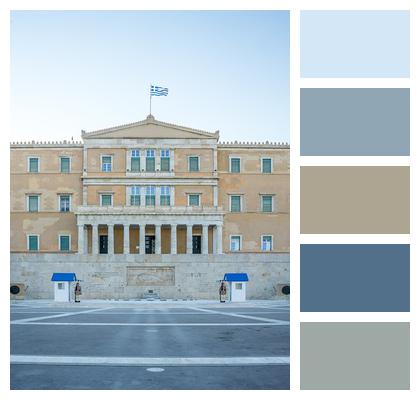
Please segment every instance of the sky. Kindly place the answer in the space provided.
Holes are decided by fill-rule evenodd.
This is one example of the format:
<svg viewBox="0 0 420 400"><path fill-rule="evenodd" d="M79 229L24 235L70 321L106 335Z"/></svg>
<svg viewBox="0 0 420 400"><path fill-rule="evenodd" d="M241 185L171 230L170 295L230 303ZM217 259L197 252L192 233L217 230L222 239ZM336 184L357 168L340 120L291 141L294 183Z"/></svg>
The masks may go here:
<svg viewBox="0 0 420 400"><path fill-rule="evenodd" d="M149 114L149 84L168 87L169 96L152 98L152 113L157 120L212 132L220 130L220 141L289 141L289 13L284 11L44 11L12 11L11 16L11 140L56 140L69 139L80 140L80 132L102 129L142 120Z"/></svg>

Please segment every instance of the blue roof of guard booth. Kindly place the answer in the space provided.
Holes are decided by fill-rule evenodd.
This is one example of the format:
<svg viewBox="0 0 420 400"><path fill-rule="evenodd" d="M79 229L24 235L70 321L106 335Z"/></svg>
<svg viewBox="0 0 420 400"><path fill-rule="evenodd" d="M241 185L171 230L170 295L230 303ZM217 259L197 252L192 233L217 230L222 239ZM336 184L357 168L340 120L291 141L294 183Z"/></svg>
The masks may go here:
<svg viewBox="0 0 420 400"><path fill-rule="evenodd" d="M69 281L76 281L76 274L74 273L53 273L52 278L51 276L51 281L58 281L62 282Z"/></svg>
<svg viewBox="0 0 420 400"><path fill-rule="evenodd" d="M244 282L249 281L248 276L246 273L226 273L224 276L224 281L233 282Z"/></svg>

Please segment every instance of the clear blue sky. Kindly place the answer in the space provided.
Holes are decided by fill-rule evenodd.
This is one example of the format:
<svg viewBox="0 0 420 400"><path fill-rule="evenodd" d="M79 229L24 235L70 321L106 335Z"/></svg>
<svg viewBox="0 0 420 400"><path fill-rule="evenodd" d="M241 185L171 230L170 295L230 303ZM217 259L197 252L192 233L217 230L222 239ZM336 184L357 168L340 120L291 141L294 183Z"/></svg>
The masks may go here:
<svg viewBox="0 0 420 400"><path fill-rule="evenodd" d="M12 129L11 140L33 139L40 140L79 139L81 129L89 131L142 120L149 114L149 83L169 87L169 97L153 97L152 113L158 120L210 131L220 130L221 140L258 140L289 141L289 13L285 11L196 11L149 12L141 11L16 11L11 13L11 91Z"/></svg>

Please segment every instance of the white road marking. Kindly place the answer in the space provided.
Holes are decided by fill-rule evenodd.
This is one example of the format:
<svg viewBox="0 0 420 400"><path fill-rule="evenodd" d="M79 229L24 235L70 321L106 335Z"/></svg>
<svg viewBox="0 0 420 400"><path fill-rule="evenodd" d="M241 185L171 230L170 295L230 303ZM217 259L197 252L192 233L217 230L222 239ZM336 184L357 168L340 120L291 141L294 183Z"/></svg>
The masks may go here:
<svg viewBox="0 0 420 400"><path fill-rule="evenodd" d="M70 316L82 314L91 313L101 310L110 309L115 308L113 307L108 307L106 308L96 309L81 311L64 313L60 314L50 315L46 316L29 318L11 321L11 324L23 324L36 321L54 318L57 318Z"/></svg>
<svg viewBox="0 0 420 400"><path fill-rule="evenodd" d="M146 366L211 366L215 365L220 366L266 365L285 365L290 364L290 357L283 356L279 357L274 357L270 356L266 357L89 357L67 356L48 356L26 355L11 355L10 360L12 364L41 364L64 365L103 365Z"/></svg>
<svg viewBox="0 0 420 400"><path fill-rule="evenodd" d="M251 319L261 321L274 323L278 323L281 322L280 320L264 318L260 317L251 316L243 314L232 313L228 312L218 311L201 308L195 307L188 307L193 310L207 312L207 313L224 315L242 318Z"/></svg>
<svg viewBox="0 0 420 400"><path fill-rule="evenodd" d="M81 322L20 322L24 320L16 320L11 322L11 324L18 325L30 325L53 326L271 326L290 325L289 321L273 320L277 322L245 323L178 323L109 323Z"/></svg>

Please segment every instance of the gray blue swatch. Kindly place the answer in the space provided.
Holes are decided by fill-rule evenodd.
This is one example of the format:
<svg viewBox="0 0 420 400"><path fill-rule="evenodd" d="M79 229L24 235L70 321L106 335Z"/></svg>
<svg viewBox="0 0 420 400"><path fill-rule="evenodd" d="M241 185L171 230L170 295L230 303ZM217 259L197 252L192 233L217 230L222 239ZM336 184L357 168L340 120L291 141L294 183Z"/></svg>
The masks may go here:
<svg viewBox="0 0 420 400"><path fill-rule="evenodd" d="M308 78L324 77L329 78L339 77L406 78L410 76L410 11L399 10L329 11L301 11L300 27L301 55L301 77Z"/></svg>
<svg viewBox="0 0 420 400"><path fill-rule="evenodd" d="M303 244L300 249L300 307L302 312L410 312L410 246L406 244Z"/></svg>
<svg viewBox="0 0 420 400"><path fill-rule="evenodd" d="M300 122L301 136L301 156L408 156L410 152L410 90L406 88L373 88L317 89L301 89L301 118Z"/></svg>

